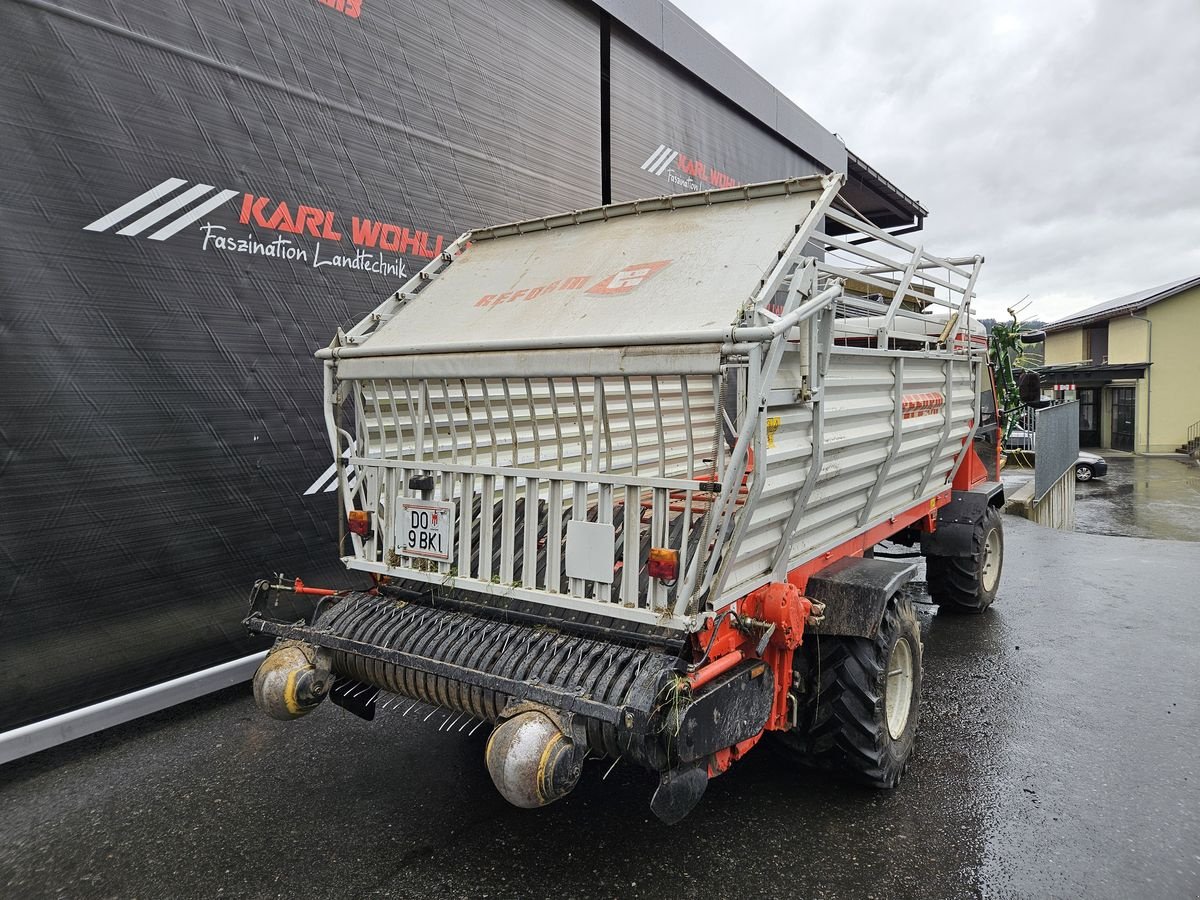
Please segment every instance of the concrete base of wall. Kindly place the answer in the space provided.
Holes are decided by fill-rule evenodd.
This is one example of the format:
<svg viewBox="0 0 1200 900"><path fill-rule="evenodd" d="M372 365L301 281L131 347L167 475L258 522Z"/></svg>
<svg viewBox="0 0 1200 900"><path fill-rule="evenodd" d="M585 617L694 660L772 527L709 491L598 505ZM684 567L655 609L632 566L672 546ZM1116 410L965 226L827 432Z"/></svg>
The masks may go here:
<svg viewBox="0 0 1200 900"><path fill-rule="evenodd" d="M1005 508L1007 512L1029 519L1041 525L1061 530L1073 530L1075 523L1075 490L1074 469L1071 468L1055 483L1040 501L1034 501L1034 484L1032 479L1022 485L1008 497Z"/></svg>

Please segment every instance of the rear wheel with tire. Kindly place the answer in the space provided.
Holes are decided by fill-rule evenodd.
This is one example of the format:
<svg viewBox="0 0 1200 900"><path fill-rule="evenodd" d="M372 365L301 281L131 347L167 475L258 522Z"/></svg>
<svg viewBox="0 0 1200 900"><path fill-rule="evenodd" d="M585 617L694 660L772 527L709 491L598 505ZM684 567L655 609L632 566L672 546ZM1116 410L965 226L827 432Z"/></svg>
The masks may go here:
<svg viewBox="0 0 1200 900"><path fill-rule="evenodd" d="M1091 480L1094 474L1091 466L1082 463L1076 465L1075 472L1075 477L1076 481L1083 482Z"/></svg>
<svg viewBox="0 0 1200 900"><path fill-rule="evenodd" d="M932 599L944 610L955 612L983 613L996 598L1003 562L1004 545L1001 515L995 507L988 507L981 521L976 524L972 538L972 555L959 557L928 555L926 561L928 591Z"/></svg>
<svg viewBox="0 0 1200 900"><path fill-rule="evenodd" d="M922 675L922 649L919 626L910 601L897 595L890 600L875 638L812 636L805 639L800 677L807 685L806 702L799 711L796 729L780 734L782 744L804 764L831 771L870 786L890 789L900 782L913 749L919 719Z"/></svg>

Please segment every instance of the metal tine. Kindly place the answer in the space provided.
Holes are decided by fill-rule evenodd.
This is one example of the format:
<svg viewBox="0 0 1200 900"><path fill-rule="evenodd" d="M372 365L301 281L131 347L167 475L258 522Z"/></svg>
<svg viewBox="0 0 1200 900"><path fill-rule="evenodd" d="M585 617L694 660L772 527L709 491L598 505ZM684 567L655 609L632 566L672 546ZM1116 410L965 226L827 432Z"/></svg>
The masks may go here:
<svg viewBox="0 0 1200 900"><path fill-rule="evenodd" d="M405 717L413 711L413 709L422 704L419 700L413 703L404 713L402 717Z"/></svg>
<svg viewBox="0 0 1200 900"><path fill-rule="evenodd" d="M487 379L480 379L483 402L488 424L492 465L499 466L499 451L495 416Z"/></svg>
<svg viewBox="0 0 1200 900"><path fill-rule="evenodd" d="M422 414L427 416L432 436L431 456L435 459L440 458L442 441L434 408L434 397L430 388L431 380L423 380L422 385L422 394L424 406Z"/></svg>
<svg viewBox="0 0 1200 900"><path fill-rule="evenodd" d="M511 465L518 466L520 443L516 423L509 378L502 378L501 384L511 440L512 451L513 455Z"/></svg>
<svg viewBox="0 0 1200 900"><path fill-rule="evenodd" d="M459 440L455 412L453 408L447 379L443 378L440 382L444 407L450 430L450 438L452 446L451 457L453 462L458 462Z"/></svg>
<svg viewBox="0 0 1200 900"><path fill-rule="evenodd" d="M365 413L366 406L364 400L365 385L360 382L356 390L352 391L358 425L361 431L363 440L360 449L363 456L368 456L371 449L371 424Z"/></svg>
<svg viewBox="0 0 1200 900"><path fill-rule="evenodd" d="M420 459L423 451L418 446L418 438L419 434L416 410L413 401L411 383L409 379L403 379L402 384L404 389L405 403L408 409L409 421L412 425L413 431L413 459Z"/></svg>
<svg viewBox="0 0 1200 900"><path fill-rule="evenodd" d="M475 720L475 716L470 716L464 723L464 724L460 726L458 730L460 733L470 724Z"/></svg>
<svg viewBox="0 0 1200 900"><path fill-rule="evenodd" d="M624 376L623 382L626 405L627 420L629 425L629 434L631 458L631 473L636 476L639 472L639 448L637 436L637 426L634 403L631 386L630 377Z"/></svg>
<svg viewBox="0 0 1200 900"><path fill-rule="evenodd" d="M602 781L607 779L607 778L615 768L620 761L623 757L619 756L618 758L614 760L612 764L605 773L602 777Z"/></svg>
<svg viewBox="0 0 1200 900"><path fill-rule="evenodd" d="M431 709L429 714L425 716L425 718L421 721L427 721L435 713L440 709L436 706Z"/></svg>
<svg viewBox="0 0 1200 900"><path fill-rule="evenodd" d="M448 713L446 721L444 721L442 726L437 730L441 731L444 727L447 732L453 729L453 727L465 714L461 713L454 717L453 721L450 720L450 716ZM449 725L445 724L449 721Z"/></svg>
<svg viewBox="0 0 1200 900"><path fill-rule="evenodd" d="M397 441L396 458L402 458L404 449L404 438L403 419L398 404L393 379L386 379L386 384L392 419L396 434Z"/></svg>
<svg viewBox="0 0 1200 900"><path fill-rule="evenodd" d="M600 437L603 437L605 449L605 460L604 471L612 471L612 436L611 425L608 413L608 406L607 385L604 378L596 376L595 380L593 399L593 422L597 432L593 437L594 454L598 454L593 458L595 471L601 471L598 459Z"/></svg>
<svg viewBox="0 0 1200 900"><path fill-rule="evenodd" d="M658 376L652 375L650 379L652 396L658 433L658 442L657 452L660 476L666 476L666 438L665 434L659 380Z"/></svg>
<svg viewBox="0 0 1200 900"><path fill-rule="evenodd" d="M380 449L381 456L387 456L387 432L384 418L379 401L379 387L378 382L374 379L369 380L371 395L371 404L376 417L376 424L379 431Z"/></svg>
<svg viewBox="0 0 1200 900"><path fill-rule="evenodd" d="M546 377L551 411L554 425L557 445L556 457L557 467L560 471L564 469L564 444L555 379L551 377Z"/></svg>
<svg viewBox="0 0 1200 900"><path fill-rule="evenodd" d="M488 720L482 718L479 723L475 725L472 729L468 734L468 737L472 736L476 730Z"/></svg>
<svg viewBox="0 0 1200 900"><path fill-rule="evenodd" d="M467 388L466 380L459 378L458 382L463 400L464 415L470 437L470 465L477 465L478 446L479 442L475 425L473 411Z"/></svg>
<svg viewBox="0 0 1200 900"><path fill-rule="evenodd" d="M576 414L576 419L579 441L579 454L581 470L585 471L589 468L587 462L588 458L587 441L585 431L583 407L578 377L572 377L571 382Z"/></svg>
<svg viewBox="0 0 1200 900"><path fill-rule="evenodd" d="M541 468L542 458L542 453L540 437L540 421L535 400L531 378L523 378L526 397L528 401L534 453L534 460L535 468Z"/></svg>

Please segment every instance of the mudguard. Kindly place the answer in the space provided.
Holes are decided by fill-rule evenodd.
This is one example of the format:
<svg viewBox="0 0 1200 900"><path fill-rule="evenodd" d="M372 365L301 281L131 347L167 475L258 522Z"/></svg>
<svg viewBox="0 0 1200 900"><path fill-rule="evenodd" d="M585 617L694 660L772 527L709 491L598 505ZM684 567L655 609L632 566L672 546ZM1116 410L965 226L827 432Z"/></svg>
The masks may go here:
<svg viewBox="0 0 1200 900"><path fill-rule="evenodd" d="M854 636L872 638L876 635L889 599L914 577L918 563L851 557L839 560L809 578L805 591L805 597L825 604L824 619L818 624L809 623L805 631L821 634Z"/></svg>
<svg viewBox="0 0 1200 900"><path fill-rule="evenodd" d="M988 507L994 505L1003 506L1003 485L998 482L988 482L966 491L953 491L951 501L939 510L936 531L922 533L920 546L922 555L948 557L968 557L974 554L973 536L977 525L981 522Z"/></svg>

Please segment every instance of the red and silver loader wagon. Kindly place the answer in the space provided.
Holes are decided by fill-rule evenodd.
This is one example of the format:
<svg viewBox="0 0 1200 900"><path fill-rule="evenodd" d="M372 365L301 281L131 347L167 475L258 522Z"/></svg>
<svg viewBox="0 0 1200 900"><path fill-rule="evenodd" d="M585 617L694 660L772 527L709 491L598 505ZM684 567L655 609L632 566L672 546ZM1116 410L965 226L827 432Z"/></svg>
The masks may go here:
<svg viewBox="0 0 1200 900"><path fill-rule="evenodd" d="M802 761L886 788L899 782L912 751L920 707L922 649L917 619L902 589L918 569L915 560L876 558L872 549L884 540L921 548L930 592L943 609L982 612L996 596L1002 559L999 433L985 339L970 310L981 257L940 258L861 221L838 196L844 177L834 174L624 203L471 231L324 351L325 415L344 515L342 561L374 579L371 591L313 594L300 585L260 583L252 600L248 628L278 639L253 682L258 704L276 719L301 717L325 698L369 720L381 709L443 708L448 728L490 726L485 762L499 791L519 807L543 806L572 790L587 759L631 760L659 774L651 808L668 823L686 816L716 777L771 732Z"/></svg>

